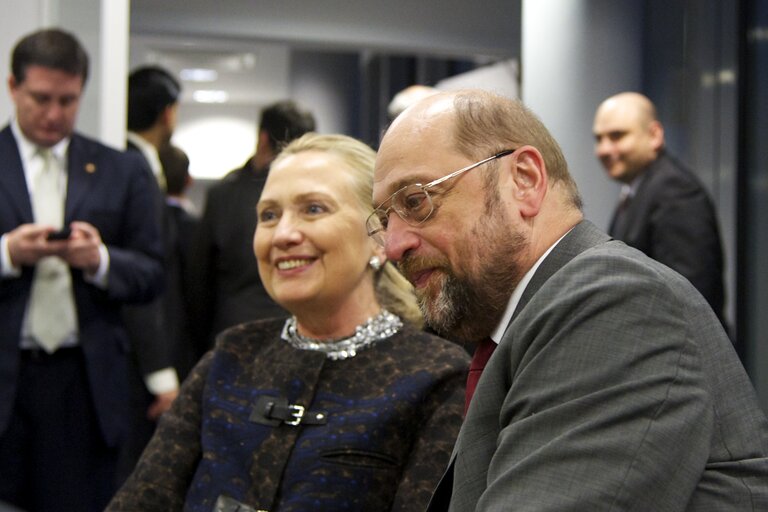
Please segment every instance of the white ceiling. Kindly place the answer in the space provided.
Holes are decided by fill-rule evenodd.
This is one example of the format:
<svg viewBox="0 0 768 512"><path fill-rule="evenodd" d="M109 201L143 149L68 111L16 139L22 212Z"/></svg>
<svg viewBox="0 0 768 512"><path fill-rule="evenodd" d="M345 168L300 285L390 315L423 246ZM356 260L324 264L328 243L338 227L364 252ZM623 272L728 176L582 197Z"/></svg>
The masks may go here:
<svg viewBox="0 0 768 512"><path fill-rule="evenodd" d="M225 91L228 95L228 102L235 104L253 104L279 98L284 90L288 90L288 81L290 48L286 44L270 43L252 43L215 41L209 38L197 41L184 38L132 35L131 40L131 68L144 64L157 64L180 76L183 69L208 69L216 72L216 80L212 82L184 82L182 90L182 102L191 102L194 91L207 90Z"/></svg>

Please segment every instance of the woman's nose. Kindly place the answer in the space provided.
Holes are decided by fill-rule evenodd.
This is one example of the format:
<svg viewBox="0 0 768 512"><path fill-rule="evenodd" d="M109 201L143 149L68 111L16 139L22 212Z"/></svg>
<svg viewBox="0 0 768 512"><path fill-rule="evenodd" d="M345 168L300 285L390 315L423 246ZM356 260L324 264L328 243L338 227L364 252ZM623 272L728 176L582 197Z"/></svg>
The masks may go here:
<svg viewBox="0 0 768 512"><path fill-rule="evenodd" d="M290 214L284 214L280 219L275 229L273 240L273 244L280 246L295 244L301 242L302 238L302 234L298 219L294 216Z"/></svg>

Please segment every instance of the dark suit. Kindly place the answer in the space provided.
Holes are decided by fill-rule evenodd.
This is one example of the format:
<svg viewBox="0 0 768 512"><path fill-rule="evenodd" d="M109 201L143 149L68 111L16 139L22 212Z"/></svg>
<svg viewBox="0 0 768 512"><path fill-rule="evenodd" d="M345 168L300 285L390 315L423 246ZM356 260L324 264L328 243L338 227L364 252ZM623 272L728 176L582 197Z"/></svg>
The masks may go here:
<svg viewBox="0 0 768 512"><path fill-rule="evenodd" d="M128 340L120 318L122 304L150 300L159 292L162 277L161 248L158 230L153 220L155 213L148 173L140 161L85 137L74 134L69 145L67 157L68 180L65 211L65 225L74 220L88 222L97 228L110 256L107 289L101 289L85 281L81 270L72 269L72 283L77 313L79 336L87 379L85 402L93 405L96 417L93 428L107 446L115 447L124 435L126 426L126 405L128 393L126 367ZM21 277L0 280L0 438L6 443L18 393L25 391L18 386L23 367L19 345L24 313L29 299L35 268L23 267ZM34 222L33 214L17 144L10 128L6 127L0 134L0 233L7 233L21 224ZM45 414L45 400L24 405ZM61 437L80 436L90 425L83 424L77 432L61 432ZM74 461L85 466L87 460ZM50 460L51 466L62 461ZM71 491L85 493L85 489ZM12 471L22 468L5 468Z"/></svg>
<svg viewBox="0 0 768 512"><path fill-rule="evenodd" d="M171 345L171 355L180 379L184 379L197 361L197 353L192 345L193 340L189 293L190 284L198 278L190 272L191 244L199 224L199 219L186 211L179 205L168 203L164 205L165 213L167 288L164 300L164 315L167 338Z"/></svg>
<svg viewBox="0 0 768 512"><path fill-rule="evenodd" d="M193 246L193 271L196 278L193 291L194 317L199 324L195 329L202 337L199 342L203 351L212 347L213 337L226 328L248 321L286 315L285 311L273 302L262 285L253 248L253 240L256 224L256 209L269 170L253 171L250 160L240 169L231 172L209 190L199 231Z"/></svg>
<svg viewBox="0 0 768 512"><path fill-rule="evenodd" d="M124 308L124 316L140 373L144 376L172 365L171 358L167 344L163 342L163 325L161 296L148 304ZM165 224L165 212L164 195L149 167L149 163L138 148L128 141L127 152L142 160L145 169L150 179L151 197L154 204L155 222L161 234L163 242L163 253L167 259L168 243L163 228ZM164 279L163 294L167 289Z"/></svg>
<svg viewBox="0 0 768 512"><path fill-rule="evenodd" d="M635 192L624 208L618 207L611 224L609 234L682 274L702 293L722 322L724 299L723 274L723 253L715 209L704 187L697 177L663 150L657 159L639 174L640 182Z"/></svg>
<svg viewBox="0 0 768 512"><path fill-rule="evenodd" d="M768 425L749 380L717 318L698 292L681 276L626 245L605 235L585 220L566 235L541 264L528 284L499 344L481 376L454 449L451 466L436 490L429 510L474 511L528 510L545 511L723 511L768 510Z"/></svg>
<svg viewBox="0 0 768 512"><path fill-rule="evenodd" d="M164 262L164 283L162 295L147 304L130 305L123 308L123 318L132 348L129 368L131 421L129 431L121 450L117 479L119 486L130 474L154 431L156 423L147 418L147 412L155 397L146 387L145 377L156 371L171 367L173 363L170 344L166 334L163 300L167 292L167 261ZM160 230L163 241L163 247L166 261L168 251L168 237L165 231L166 217L164 195L150 169L148 162L139 148L129 141L127 145L127 152L135 155L145 163L144 167L150 178L152 199L155 205L156 224Z"/></svg>

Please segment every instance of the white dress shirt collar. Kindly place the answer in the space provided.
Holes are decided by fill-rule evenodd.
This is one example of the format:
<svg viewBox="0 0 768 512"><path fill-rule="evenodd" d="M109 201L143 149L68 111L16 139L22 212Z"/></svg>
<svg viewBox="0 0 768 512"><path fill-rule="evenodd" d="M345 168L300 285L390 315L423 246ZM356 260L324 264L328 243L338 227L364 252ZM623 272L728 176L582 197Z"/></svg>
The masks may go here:
<svg viewBox="0 0 768 512"><path fill-rule="evenodd" d="M515 288L511 296L504 313L499 323L491 334L491 339L497 344L499 343L526 288L539 266L561 240L568 234L569 230L546 250L523 277Z"/></svg>
<svg viewBox="0 0 768 512"><path fill-rule="evenodd" d="M26 171L27 164L35 155L39 148L39 146L27 138L23 133L16 118L13 118L10 126L20 152L21 159ZM66 155L70 141L70 137L66 137L50 148L53 155L63 168L66 168Z"/></svg>
<svg viewBox="0 0 768 512"><path fill-rule="evenodd" d="M154 145L151 144L135 132L127 131L127 139L136 146L137 146L149 164L152 172L156 179L161 183L162 177L162 167L157 150Z"/></svg>

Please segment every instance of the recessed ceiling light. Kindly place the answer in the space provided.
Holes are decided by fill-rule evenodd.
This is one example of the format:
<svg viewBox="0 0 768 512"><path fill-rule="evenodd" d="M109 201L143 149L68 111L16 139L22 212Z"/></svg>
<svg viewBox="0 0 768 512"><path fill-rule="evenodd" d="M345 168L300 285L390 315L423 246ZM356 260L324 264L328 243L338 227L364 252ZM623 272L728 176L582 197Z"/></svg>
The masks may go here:
<svg viewBox="0 0 768 512"><path fill-rule="evenodd" d="M194 101L201 103L224 103L228 101L228 92L221 90L197 90L193 92L193 97Z"/></svg>
<svg viewBox="0 0 768 512"><path fill-rule="evenodd" d="M203 68L187 68L181 70L180 75L181 79L185 81L198 82L212 82L218 79L218 74L216 70Z"/></svg>

